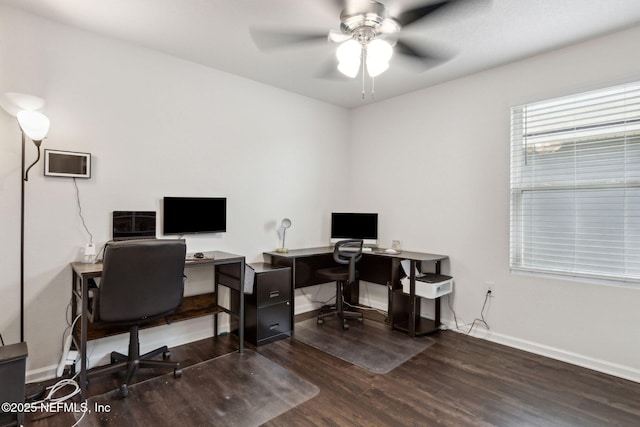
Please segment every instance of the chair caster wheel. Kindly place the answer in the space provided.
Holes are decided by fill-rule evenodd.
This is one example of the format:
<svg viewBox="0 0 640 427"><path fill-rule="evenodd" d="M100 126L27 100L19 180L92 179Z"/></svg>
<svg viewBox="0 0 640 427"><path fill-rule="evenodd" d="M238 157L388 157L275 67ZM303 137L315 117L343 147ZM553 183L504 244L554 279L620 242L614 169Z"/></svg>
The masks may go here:
<svg viewBox="0 0 640 427"><path fill-rule="evenodd" d="M175 379L181 377L182 373L182 369L180 368L175 368L173 374Z"/></svg>
<svg viewBox="0 0 640 427"><path fill-rule="evenodd" d="M122 384L120 388L120 393L122 398L126 398L128 395L128 387L126 384Z"/></svg>
<svg viewBox="0 0 640 427"><path fill-rule="evenodd" d="M324 323L323 320L324 319L317 319L317 325L322 325Z"/></svg>
<svg viewBox="0 0 640 427"><path fill-rule="evenodd" d="M171 355L171 352L170 351L166 351L162 353L163 360L167 360L170 359Z"/></svg>
<svg viewBox="0 0 640 427"><path fill-rule="evenodd" d="M346 330L350 329L349 328L349 325L346 323L343 324L343 329Z"/></svg>
<svg viewBox="0 0 640 427"><path fill-rule="evenodd" d="M363 323L364 318L363 320L363 318L358 318L358 322L361 323Z"/></svg>

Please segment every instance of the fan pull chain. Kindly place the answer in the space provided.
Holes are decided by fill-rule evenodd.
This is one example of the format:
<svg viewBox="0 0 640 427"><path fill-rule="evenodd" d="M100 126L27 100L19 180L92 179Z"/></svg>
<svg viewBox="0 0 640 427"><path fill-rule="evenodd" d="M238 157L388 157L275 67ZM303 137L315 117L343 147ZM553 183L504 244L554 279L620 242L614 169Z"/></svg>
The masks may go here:
<svg viewBox="0 0 640 427"><path fill-rule="evenodd" d="M365 57L364 53L364 49L363 48L363 53L361 54L362 74L362 100L366 99L365 98L365 62L364 57Z"/></svg>
<svg viewBox="0 0 640 427"><path fill-rule="evenodd" d="M374 100L375 98L375 78L373 77L371 77L371 99Z"/></svg>

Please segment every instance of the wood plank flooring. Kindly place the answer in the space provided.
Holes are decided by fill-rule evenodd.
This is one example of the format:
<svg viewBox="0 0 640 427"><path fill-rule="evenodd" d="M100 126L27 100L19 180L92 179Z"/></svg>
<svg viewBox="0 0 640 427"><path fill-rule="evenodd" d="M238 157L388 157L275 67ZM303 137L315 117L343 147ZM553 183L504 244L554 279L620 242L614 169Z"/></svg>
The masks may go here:
<svg viewBox="0 0 640 427"><path fill-rule="evenodd" d="M450 331L443 331L431 336L437 343L388 374L375 374L290 338L255 348L257 352L320 388L317 396L268 422L265 426L578 426L640 426L640 384L596 372ZM228 335L214 339L207 339L171 349L173 359L181 361L184 367L224 354L238 347L235 336ZM72 415L64 413L45 417L40 414L29 414L26 419L25 426L71 426L74 422ZM117 378L108 376L91 380L89 395L97 395L117 387ZM148 379L153 373L142 371L135 380Z"/></svg>

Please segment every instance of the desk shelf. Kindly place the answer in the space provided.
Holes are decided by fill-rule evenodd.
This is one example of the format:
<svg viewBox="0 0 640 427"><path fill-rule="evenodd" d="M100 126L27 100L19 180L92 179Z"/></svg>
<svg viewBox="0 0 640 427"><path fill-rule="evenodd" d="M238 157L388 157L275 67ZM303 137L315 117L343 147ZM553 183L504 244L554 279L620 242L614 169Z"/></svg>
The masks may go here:
<svg viewBox="0 0 640 427"><path fill-rule="evenodd" d="M436 322L434 320L421 317L416 317L415 322L415 336L431 334L439 330L439 326L436 326ZM403 321L394 324L392 328L408 333L409 331L409 325L408 321Z"/></svg>
<svg viewBox="0 0 640 427"><path fill-rule="evenodd" d="M222 308L215 306L215 293L209 293L184 297L183 302L176 312L167 317L168 321L163 318L141 325L139 329L144 329L184 320L215 314L222 312ZM113 326L88 322L87 340L92 340L130 332L128 326ZM75 342L80 342L80 326L78 322L74 329L74 337L77 341Z"/></svg>
<svg viewBox="0 0 640 427"><path fill-rule="evenodd" d="M404 293L402 289L395 289L393 293L391 316L392 329L399 330L411 334L409 323L412 317L410 308L411 304L411 295ZM435 319L428 319L420 316L420 303L421 297L417 295L413 297L415 306L414 327L414 336L431 334L440 330L440 297L430 299L434 302L435 310Z"/></svg>

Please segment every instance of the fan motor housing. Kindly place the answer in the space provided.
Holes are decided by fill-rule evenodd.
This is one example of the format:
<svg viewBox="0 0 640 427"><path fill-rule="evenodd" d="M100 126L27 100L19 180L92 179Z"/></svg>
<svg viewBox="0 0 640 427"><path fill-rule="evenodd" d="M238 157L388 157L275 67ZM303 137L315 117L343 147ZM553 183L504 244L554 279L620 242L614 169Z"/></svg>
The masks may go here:
<svg viewBox="0 0 640 427"><path fill-rule="evenodd" d="M373 34L375 36L376 31L382 24L386 17L386 10L384 5L375 1L366 2L366 8L361 7L345 8L342 12L340 17L341 21L341 31L347 34L352 34L362 27L368 28ZM361 3L357 6L363 6Z"/></svg>

